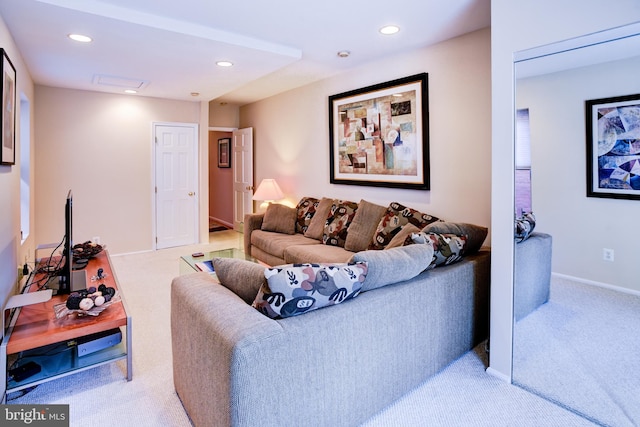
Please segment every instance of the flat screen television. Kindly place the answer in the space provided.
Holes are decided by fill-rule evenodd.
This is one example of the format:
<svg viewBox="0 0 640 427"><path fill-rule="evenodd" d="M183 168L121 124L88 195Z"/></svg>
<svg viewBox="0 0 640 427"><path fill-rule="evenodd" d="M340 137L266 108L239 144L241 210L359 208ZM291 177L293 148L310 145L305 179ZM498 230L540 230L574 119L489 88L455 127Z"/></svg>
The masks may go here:
<svg viewBox="0 0 640 427"><path fill-rule="evenodd" d="M69 294L74 287L73 284L73 259L72 216L73 195L71 190L69 190L66 200L65 207L65 231L63 245L63 264L60 273L59 287L56 293L59 294Z"/></svg>

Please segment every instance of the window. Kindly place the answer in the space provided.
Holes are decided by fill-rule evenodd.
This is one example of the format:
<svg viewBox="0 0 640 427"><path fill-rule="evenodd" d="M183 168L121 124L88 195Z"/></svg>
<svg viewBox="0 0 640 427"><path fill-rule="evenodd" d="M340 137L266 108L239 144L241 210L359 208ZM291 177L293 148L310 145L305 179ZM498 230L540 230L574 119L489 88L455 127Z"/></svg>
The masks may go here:
<svg viewBox="0 0 640 427"><path fill-rule="evenodd" d="M31 167L30 160L30 154L31 140L30 131L31 127L30 118L30 103L24 94L21 94L19 123L20 129L20 192L21 244L28 238L30 231L30 171Z"/></svg>

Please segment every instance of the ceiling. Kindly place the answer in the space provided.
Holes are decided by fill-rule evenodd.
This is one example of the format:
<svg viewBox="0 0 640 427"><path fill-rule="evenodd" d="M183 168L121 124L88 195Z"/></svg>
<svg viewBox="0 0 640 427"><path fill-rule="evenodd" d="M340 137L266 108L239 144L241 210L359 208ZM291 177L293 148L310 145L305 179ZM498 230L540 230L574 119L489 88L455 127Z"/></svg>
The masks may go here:
<svg viewBox="0 0 640 427"><path fill-rule="evenodd" d="M0 12L36 84L75 89L120 93L128 86L137 86L139 95L181 100L218 101L241 105L326 78L371 61L440 42L490 25L490 0L327 0L312 2L297 0L243 0L227 1L205 0L0 0ZM81 33L93 38L93 43L83 44L67 39L69 33ZM401 29L396 35L383 36L377 30L387 24L397 24ZM215 64L220 60L232 61L233 67L220 67ZM351 51L348 58L340 58L336 53L343 50Z"/></svg>

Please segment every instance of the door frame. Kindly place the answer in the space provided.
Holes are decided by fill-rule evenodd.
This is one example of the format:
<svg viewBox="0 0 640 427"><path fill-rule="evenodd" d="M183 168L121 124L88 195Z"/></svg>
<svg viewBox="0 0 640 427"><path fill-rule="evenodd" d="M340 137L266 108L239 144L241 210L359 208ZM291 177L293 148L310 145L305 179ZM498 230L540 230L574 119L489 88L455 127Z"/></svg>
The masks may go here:
<svg viewBox="0 0 640 427"><path fill-rule="evenodd" d="M151 196L152 231L151 235L152 239L151 246L152 250L158 250L157 245L157 205L156 188L157 184L156 179L156 153L157 149L156 142L156 128L159 126L165 126L188 127L193 129L195 145L194 150L194 162L196 181L196 188L201 188L200 171L199 163L200 155L200 142L199 127L198 123L178 122L151 122L151 144L152 148L151 153L151 186L150 190ZM200 204L200 195L196 194L197 199L196 208L194 211L195 218L194 219L196 229L195 232L195 243L199 242L200 220L200 215L198 207Z"/></svg>

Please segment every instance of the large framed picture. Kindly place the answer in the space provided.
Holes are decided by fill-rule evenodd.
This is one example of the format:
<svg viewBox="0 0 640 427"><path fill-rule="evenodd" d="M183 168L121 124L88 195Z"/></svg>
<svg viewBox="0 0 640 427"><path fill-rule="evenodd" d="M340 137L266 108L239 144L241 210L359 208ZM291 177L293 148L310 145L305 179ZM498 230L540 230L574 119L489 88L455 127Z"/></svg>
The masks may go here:
<svg viewBox="0 0 640 427"><path fill-rule="evenodd" d="M231 138L223 138L218 140L218 168L230 168L231 164L231 153L230 149L231 143Z"/></svg>
<svg viewBox="0 0 640 427"><path fill-rule="evenodd" d="M425 190L430 190L429 166L428 73L422 73L411 76L335 95L329 96L330 160L330 182L336 184L362 185Z"/></svg>
<svg viewBox="0 0 640 427"><path fill-rule="evenodd" d="M2 115L1 119L2 149L0 163L4 165L11 165L15 164L15 142L16 88L16 71L4 49L0 49L1 57L0 73L1 77L2 99Z"/></svg>
<svg viewBox="0 0 640 427"><path fill-rule="evenodd" d="M587 190L587 197L596 197L640 200L640 94L589 100L585 101L586 113Z"/></svg>

